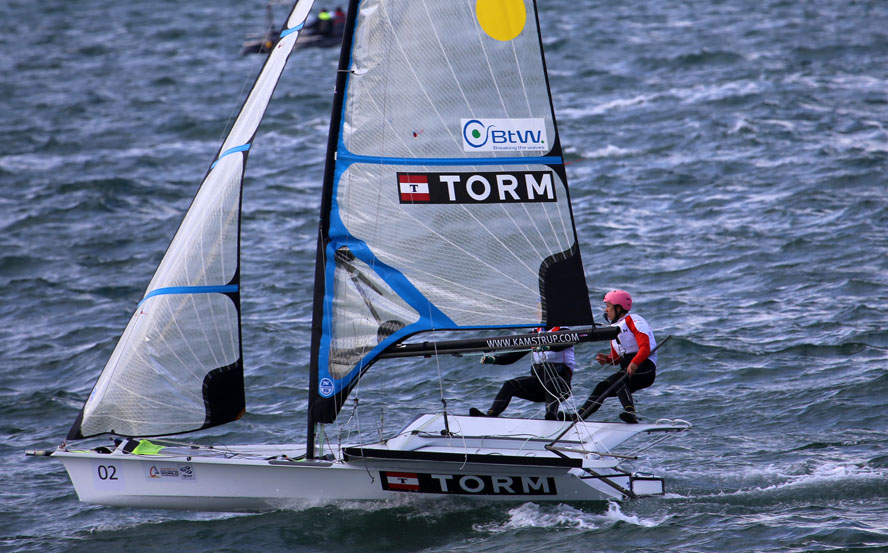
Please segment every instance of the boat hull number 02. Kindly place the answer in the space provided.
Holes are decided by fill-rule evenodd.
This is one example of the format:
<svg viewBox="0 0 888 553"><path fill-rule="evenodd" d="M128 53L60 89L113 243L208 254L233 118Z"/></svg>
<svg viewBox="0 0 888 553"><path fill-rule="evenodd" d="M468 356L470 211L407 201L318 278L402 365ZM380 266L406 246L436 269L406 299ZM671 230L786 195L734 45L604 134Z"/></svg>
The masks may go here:
<svg viewBox="0 0 888 553"><path fill-rule="evenodd" d="M97 467L97 477L101 480L119 480L117 473L117 467L114 465L108 465L99 464Z"/></svg>
<svg viewBox="0 0 888 553"><path fill-rule="evenodd" d="M96 489L124 489L124 474L118 463L111 463L104 461L102 462L94 462L92 465L92 475L93 483Z"/></svg>

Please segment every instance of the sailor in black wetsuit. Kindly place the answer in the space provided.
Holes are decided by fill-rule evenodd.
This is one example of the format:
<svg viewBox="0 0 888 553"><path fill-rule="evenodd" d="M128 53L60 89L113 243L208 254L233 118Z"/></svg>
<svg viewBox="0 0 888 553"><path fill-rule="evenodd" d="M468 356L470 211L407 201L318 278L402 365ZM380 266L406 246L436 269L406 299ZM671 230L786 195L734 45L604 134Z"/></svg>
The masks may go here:
<svg viewBox="0 0 888 553"><path fill-rule="evenodd" d="M506 409L513 396L530 401L546 403L546 420L556 420L559 404L570 396L572 375L575 368L575 354L573 346L550 346L545 348L535 348L532 352L532 366L530 375L515 378L505 381L487 413L473 407L468 413L472 416L482 416L497 417ZM496 355L484 355L481 360L481 364L510 364L525 356L529 352L514 352ZM550 332L566 329L554 327ZM545 332L544 328L538 328L534 332Z"/></svg>

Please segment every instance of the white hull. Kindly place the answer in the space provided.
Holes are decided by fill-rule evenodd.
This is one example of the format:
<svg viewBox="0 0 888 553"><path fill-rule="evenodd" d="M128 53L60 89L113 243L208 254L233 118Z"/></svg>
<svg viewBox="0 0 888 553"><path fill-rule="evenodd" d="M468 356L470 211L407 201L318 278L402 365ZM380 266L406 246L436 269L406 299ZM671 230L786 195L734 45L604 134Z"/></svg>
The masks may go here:
<svg viewBox="0 0 888 553"><path fill-rule="evenodd" d="M266 511L341 500L395 500L410 497L438 497L456 495L490 501L578 501L614 499L663 493L662 479L631 475L619 469L621 458L608 455L615 446L638 434L687 430L686 423L639 425L604 423L581 423L558 443L566 449L560 456L544 447L569 424L560 422L519 419L490 419L450 416L446 418L452 436L441 436L445 419L440 415L422 415L396 436L378 443L346 448L321 460L300 460L305 450L293 445L206 447L173 446L162 450L160 455L140 455L124 452L126 442L110 453L59 449L51 455L63 461L81 501L104 505L218 511Z"/></svg>

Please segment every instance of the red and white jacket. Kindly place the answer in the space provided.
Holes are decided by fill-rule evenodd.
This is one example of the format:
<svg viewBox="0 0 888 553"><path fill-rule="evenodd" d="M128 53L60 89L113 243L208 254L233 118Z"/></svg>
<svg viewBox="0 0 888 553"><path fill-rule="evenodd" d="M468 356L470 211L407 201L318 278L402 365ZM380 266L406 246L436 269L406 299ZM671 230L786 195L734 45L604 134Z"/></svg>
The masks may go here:
<svg viewBox="0 0 888 553"><path fill-rule="evenodd" d="M656 366L657 362L657 353L650 354L657 344L653 331L647 321L639 315L626 314L613 325L620 329L620 333L611 343L611 352L606 361L611 363L622 356L627 355L633 355L632 362L639 365L649 358Z"/></svg>

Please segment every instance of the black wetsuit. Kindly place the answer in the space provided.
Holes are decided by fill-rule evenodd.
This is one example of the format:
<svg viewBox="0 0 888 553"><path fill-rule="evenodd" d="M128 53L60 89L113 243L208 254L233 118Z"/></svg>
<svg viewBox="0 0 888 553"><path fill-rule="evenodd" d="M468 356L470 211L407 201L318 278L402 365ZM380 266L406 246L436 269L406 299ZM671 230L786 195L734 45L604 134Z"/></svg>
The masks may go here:
<svg viewBox="0 0 888 553"><path fill-rule="evenodd" d="M511 379L505 382L495 398L487 416L498 416L506 409L513 397L517 397L534 402L544 402L546 406L546 420L555 420L558 412L559 404L571 395L571 387L572 371L565 363L541 363L532 365L531 374ZM529 352L515 352L496 355L494 364L510 364L524 356Z"/></svg>
<svg viewBox="0 0 888 553"><path fill-rule="evenodd" d="M630 376L625 384L610 392L606 397L618 397L625 411L634 412L634 401L631 394L638 390L646 388L653 384L656 376L656 366L650 359L646 359L637 368L634 374ZM631 362L635 354L629 353L621 357L621 370L609 376L597 385L577 413L582 413L589 409L585 416L590 415L599 409L604 398L601 398L599 403L594 403L603 394L620 378L626 374L626 369Z"/></svg>

